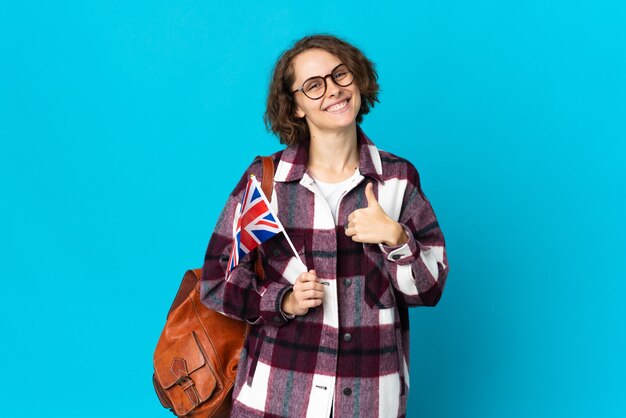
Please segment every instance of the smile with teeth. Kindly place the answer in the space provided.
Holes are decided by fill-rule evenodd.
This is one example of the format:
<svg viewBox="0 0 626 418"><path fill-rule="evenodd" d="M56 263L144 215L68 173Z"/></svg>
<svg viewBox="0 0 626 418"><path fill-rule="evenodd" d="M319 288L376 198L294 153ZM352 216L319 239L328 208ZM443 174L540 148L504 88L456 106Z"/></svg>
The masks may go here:
<svg viewBox="0 0 626 418"><path fill-rule="evenodd" d="M341 110L347 106L349 99L347 99L343 101L327 108L325 111L330 112L337 112Z"/></svg>

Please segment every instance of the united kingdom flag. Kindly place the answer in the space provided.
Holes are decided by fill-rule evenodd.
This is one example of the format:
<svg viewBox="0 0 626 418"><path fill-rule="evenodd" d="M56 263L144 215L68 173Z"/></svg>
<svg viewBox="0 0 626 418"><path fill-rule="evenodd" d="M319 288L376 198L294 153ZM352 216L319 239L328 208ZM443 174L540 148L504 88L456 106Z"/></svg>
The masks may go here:
<svg viewBox="0 0 626 418"><path fill-rule="evenodd" d="M273 211L259 184L254 175L251 175L248 181L244 195L241 204L238 204L233 225L233 244L228 265L227 276L227 281L230 271L238 265L239 260L262 243L279 233L284 232L283 228Z"/></svg>

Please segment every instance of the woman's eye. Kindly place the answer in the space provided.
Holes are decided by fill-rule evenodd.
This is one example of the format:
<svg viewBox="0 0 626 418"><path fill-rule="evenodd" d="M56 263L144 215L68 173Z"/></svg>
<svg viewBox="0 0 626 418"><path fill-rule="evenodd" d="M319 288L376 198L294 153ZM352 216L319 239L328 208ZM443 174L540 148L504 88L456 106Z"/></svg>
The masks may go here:
<svg viewBox="0 0 626 418"><path fill-rule="evenodd" d="M309 90L313 90L318 88L322 85L320 83L316 82L311 84L306 88Z"/></svg>

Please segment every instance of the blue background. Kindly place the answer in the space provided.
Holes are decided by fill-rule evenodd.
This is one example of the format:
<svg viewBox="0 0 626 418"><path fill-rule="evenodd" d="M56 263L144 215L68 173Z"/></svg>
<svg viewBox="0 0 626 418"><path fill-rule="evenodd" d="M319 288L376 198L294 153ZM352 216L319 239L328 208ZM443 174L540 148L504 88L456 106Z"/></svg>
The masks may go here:
<svg viewBox="0 0 626 418"><path fill-rule="evenodd" d="M409 2L230 2L223 6L207 1L114 1L4 2L0 9L0 244L1 268L0 315L1 355L0 404L3 416L115 417L168 417L151 388L152 353L184 270L202 264L205 248L223 202L252 157L281 149L279 142L265 131L262 115L269 74L279 54L301 36L317 32L331 32L359 46L377 64L382 88L381 103L366 118L362 127L380 148L407 157L419 168L424 189L434 207L446 237L451 268L447 288L438 307L411 310L412 331L410 417L626 417L621 398L626 391L624 273L625 227L626 5L620 1L497 0Z"/></svg>

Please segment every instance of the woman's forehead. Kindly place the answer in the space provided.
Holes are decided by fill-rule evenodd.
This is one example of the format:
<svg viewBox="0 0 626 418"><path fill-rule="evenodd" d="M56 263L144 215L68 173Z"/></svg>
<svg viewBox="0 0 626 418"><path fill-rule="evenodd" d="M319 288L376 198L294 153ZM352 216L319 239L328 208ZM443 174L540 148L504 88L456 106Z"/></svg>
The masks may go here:
<svg viewBox="0 0 626 418"><path fill-rule="evenodd" d="M293 63L294 73L296 82L305 80L311 77L325 75L331 72L341 61L338 57L322 49L315 48L307 50L299 54L294 58Z"/></svg>

